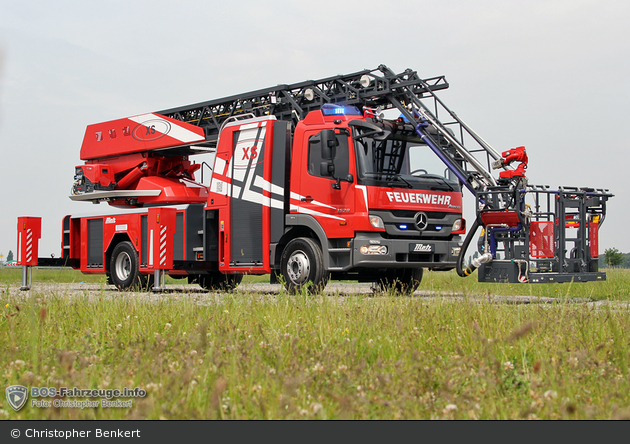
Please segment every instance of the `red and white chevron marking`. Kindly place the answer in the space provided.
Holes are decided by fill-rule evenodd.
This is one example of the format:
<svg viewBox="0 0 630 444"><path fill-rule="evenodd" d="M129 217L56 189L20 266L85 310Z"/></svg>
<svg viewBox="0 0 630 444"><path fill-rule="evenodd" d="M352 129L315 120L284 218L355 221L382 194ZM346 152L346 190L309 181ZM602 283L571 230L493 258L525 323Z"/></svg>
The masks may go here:
<svg viewBox="0 0 630 444"><path fill-rule="evenodd" d="M27 231L26 240L26 263L30 263L32 259L33 249L33 233L32 229L28 229Z"/></svg>
<svg viewBox="0 0 630 444"><path fill-rule="evenodd" d="M166 226L162 226L160 232L160 258L159 262L160 266L162 266L166 264L166 248L167 240L166 242L167 236L167 228Z"/></svg>

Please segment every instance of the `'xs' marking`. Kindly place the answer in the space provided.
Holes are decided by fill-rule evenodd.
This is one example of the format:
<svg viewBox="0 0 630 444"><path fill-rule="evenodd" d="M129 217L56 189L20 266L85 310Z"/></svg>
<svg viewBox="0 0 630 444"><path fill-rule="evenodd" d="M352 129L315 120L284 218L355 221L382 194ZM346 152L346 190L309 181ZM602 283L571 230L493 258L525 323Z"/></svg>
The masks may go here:
<svg viewBox="0 0 630 444"><path fill-rule="evenodd" d="M256 159L257 155L257 148L258 147L254 146L253 147L249 147L243 148L244 156L243 154L242 160ZM249 151L251 148L251 152Z"/></svg>

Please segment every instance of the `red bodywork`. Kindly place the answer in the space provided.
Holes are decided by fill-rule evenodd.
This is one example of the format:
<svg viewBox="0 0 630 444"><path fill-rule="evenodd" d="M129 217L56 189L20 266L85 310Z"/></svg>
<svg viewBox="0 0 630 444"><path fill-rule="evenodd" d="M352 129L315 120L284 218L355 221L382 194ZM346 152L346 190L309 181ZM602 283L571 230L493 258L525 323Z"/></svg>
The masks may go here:
<svg viewBox="0 0 630 444"><path fill-rule="evenodd" d="M392 209L422 211L435 211L461 214L462 202L461 192L451 192L416 190L358 185L356 179L352 183L340 181L340 190L333 189L331 185L333 181L329 178L308 174L308 141L310 137L325 129L333 128L340 129L349 129L348 121L366 119L352 115L325 116L320 112L311 112L302 122L298 123L294 135L294 145L291 172L291 204L290 209L292 213L313 215L321 225L329 238L353 238L356 232L385 231L374 227L369 222L368 213L370 209ZM357 178L355 152L354 146L349 147L349 174Z"/></svg>
<svg viewBox="0 0 630 444"><path fill-rule="evenodd" d="M67 247L64 251L64 258L80 260L74 268L78 268L85 274L103 274L109 270L109 256L117 243L121 241L130 241L138 252L139 256L140 271L146 274L151 274L156 268L164 268L165 264L160 267L161 252L169 253L165 257L169 269L172 268L173 253L172 244L172 237L175 231L175 217L179 212L185 224L187 215L185 211L173 208L151 208L141 209L134 212L105 215L83 216L65 216L68 221L67 230L68 237L64 236ZM89 248L95 248L91 244L91 224L96 224L102 226L102 240L98 253L90 253ZM162 237L159 235L165 225L170 238L170 249L160 248ZM143 241L142 224L142 217L148 218L144 225L148 227ZM182 236L184 260L193 258L186 258L186 237ZM151 230L154 230L153 239L153 245L151 245Z"/></svg>
<svg viewBox="0 0 630 444"><path fill-rule="evenodd" d="M38 264L38 250L39 240L41 237L41 217L18 217L18 246L17 265L33 266Z"/></svg>
<svg viewBox="0 0 630 444"><path fill-rule="evenodd" d="M207 198L207 189L195 182L194 174L201 166L188 160L188 147L193 144L205 142L204 132L201 128L157 114L146 114L138 116L90 125L87 128L81 150L81 159L86 161L85 165L77 167L88 182L96 185L97 190L112 190L137 191L161 191L158 196L130 196L128 192L124 197L113 198L109 201L110 205L123 207L149 205L168 205L184 203L205 203Z"/></svg>
<svg viewBox="0 0 630 444"><path fill-rule="evenodd" d="M194 126L153 114L88 126L80 157L86 161L83 172L90 181L106 186L114 184L116 190L161 190L160 196L139 196L133 203L126 197L112 199L109 204L119 206L205 203L205 210L216 216L216 238L219 263L211 268L227 273L269 274L274 267L269 254L274 223L284 225L284 217L291 214L312 216L323 231L326 238L344 246L360 232L384 233L385 229L372 227L368 218L370 209L439 212L461 215L462 196L460 191L448 192L358 185L355 153L349 120L366 120L361 116L325 116L321 111L314 111L296 125L291 138L287 132L277 131L279 123L273 115L228 123L223 128L218 142L210 187L195 183L193 174L200 166L190 162L180 149L203 140L202 130ZM140 271L147 275L154 269L147 257L149 248L143 242L142 217L147 215L146 208L138 211L107 216L73 217L68 222L68 243L64 245L66 258L79 259L79 267L83 273L105 273L109 268L109 256L115 245L122 240L129 240L139 252ZM348 133L349 173L353 180L340 180L338 189L333 178L314 174L309 167L309 138L327 128ZM262 252L259 258L243 260L247 252L233 246L246 234L261 240ZM99 254L87 250L90 239L90 224L102 225L102 246L98 247ZM272 160L277 146L286 147L288 160L279 167ZM260 209L255 218L245 217L235 209L244 203ZM203 256L189 257L184 253L183 261L204 261ZM184 252L188 251L186 233L178 233L182 238ZM274 210L282 213L281 219L271 217ZM461 229L452 234L463 234L466 228L463 223ZM185 231L187 213L179 209L183 214ZM145 232L145 243L151 243Z"/></svg>
<svg viewBox="0 0 630 444"><path fill-rule="evenodd" d="M148 215L148 252L147 256L149 262L148 266L157 269L168 270L173 268L173 237L175 233L176 223L176 210L173 208L149 208Z"/></svg>
<svg viewBox="0 0 630 444"><path fill-rule="evenodd" d="M205 142L205 137L203 129L180 121L156 114L145 114L137 116L89 125L86 130L80 153L81 160L92 160L101 161L106 158L153 151Z"/></svg>
<svg viewBox="0 0 630 444"><path fill-rule="evenodd" d="M275 121L274 117L260 118L253 122L230 124L222 131L213 169L213 176L209 192L207 209L217 209L219 213L219 269L226 273L243 272L243 267L233 264L238 258L232 256L230 245L234 236L240 236L244 232L259 231L263 241L263 250L268 251L270 243L271 220L270 215L272 208L283 208L285 203L279 196L289 196L289 214L311 215L321 227L329 240L354 238L357 232L382 232L386 230L373 227L368 218L370 208L421 211L434 211L461 214L462 198L461 192L429 191L359 185L355 182L341 181L339 189L333 188L334 179L309 173L308 156L308 139L326 128L348 129L348 121L363 117L341 115L325 116L320 112L314 111L298 124L293 134L290 169L290 189L289 193L272 184L273 167L271 162ZM232 204L238 198L262 205L262 224L253 224L246 220L232 220ZM264 255L261 263L247 269L248 273L263 274L272 272L268 255ZM349 174L357 177L354 147L349 147ZM252 133L235 143L234 136L238 132ZM464 234L465 226L459 231L452 234ZM262 171L262 175L255 175L253 171ZM264 156L260 155L264 144Z"/></svg>
<svg viewBox="0 0 630 444"><path fill-rule="evenodd" d="M270 160L273 154L275 117L272 116L241 124L237 123L226 126L221 133L213 170L213 175L209 190L207 209L218 209L219 232L218 253L219 269L226 273L243 272L243 267L232 265L239 257L232 257L231 248L232 236L238 236L246 231L250 234L255 233L262 237L262 243L268 252L270 241L271 207L282 208L284 203L277 198L284 194L284 190L272 190L271 179L273 165ZM236 198L262 206L261 222L241 219L232 220L232 206ZM271 272L269 254L264 254L260 263L248 268L246 272L254 274L266 274ZM253 175L262 170L262 175ZM240 138L235 140L236 132Z"/></svg>

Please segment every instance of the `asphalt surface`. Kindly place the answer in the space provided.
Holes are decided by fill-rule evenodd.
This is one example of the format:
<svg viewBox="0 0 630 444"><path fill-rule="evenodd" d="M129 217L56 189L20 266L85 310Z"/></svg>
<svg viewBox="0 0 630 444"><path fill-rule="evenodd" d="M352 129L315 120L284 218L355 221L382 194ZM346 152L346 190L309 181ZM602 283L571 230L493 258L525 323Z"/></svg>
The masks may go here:
<svg viewBox="0 0 630 444"><path fill-rule="evenodd" d="M189 300L199 303L210 303L217 302L230 293L220 292L208 292L195 284L177 285L167 285L161 291L155 289L151 291L119 291L113 286L89 283L39 283L33 282L29 290L21 290L19 284L8 285L0 289L0 297L6 297L20 299L37 296L87 297L92 300L126 297L139 298L149 300L158 300L164 297L179 300ZM466 295L462 293L435 292L424 290L420 287L412 296L429 300L453 300L462 299L483 302L511 304L554 304L561 303L584 304L591 306L600 306L610 304L614 304L616 308L630 309L630 301L595 301L591 299L579 298L558 298L526 296L476 295ZM383 297L382 293L375 292L371 283L353 283L331 282L326 287L323 293L329 296L336 296L341 298L357 295L363 295L377 297ZM240 294L248 294L259 296L268 296L270 300L283 291L280 284L256 283L240 284L236 291Z"/></svg>

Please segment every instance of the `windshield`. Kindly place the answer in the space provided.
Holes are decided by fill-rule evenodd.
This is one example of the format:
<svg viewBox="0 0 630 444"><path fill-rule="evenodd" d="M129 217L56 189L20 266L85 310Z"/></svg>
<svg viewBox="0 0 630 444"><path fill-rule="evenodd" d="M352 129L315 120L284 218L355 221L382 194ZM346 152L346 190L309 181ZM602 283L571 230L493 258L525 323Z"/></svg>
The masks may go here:
<svg viewBox="0 0 630 444"><path fill-rule="evenodd" d="M459 183L454 175L439 158L418 136L388 133L383 140L377 140L380 136L367 133L364 128L355 129L355 140L358 176L359 181L371 185L399 187L447 191L460 191Z"/></svg>

